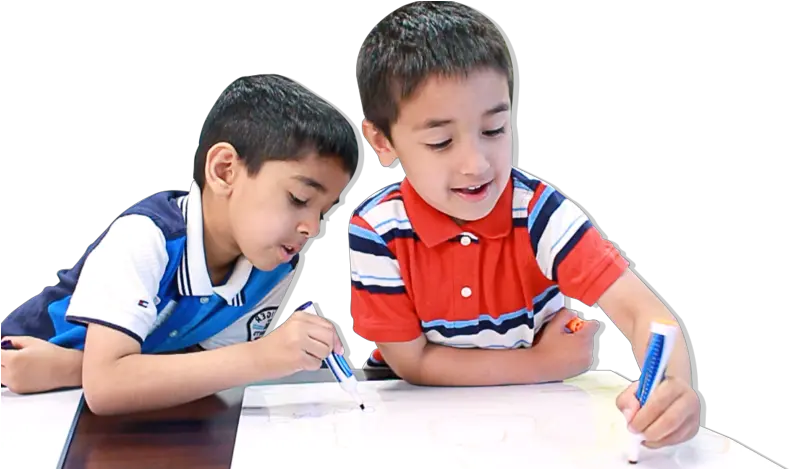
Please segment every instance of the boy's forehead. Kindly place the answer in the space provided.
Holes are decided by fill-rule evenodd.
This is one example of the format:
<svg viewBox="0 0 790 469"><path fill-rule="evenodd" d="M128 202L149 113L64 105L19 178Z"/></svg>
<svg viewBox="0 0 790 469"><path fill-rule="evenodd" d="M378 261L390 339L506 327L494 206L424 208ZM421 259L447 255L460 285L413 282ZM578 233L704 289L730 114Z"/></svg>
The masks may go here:
<svg viewBox="0 0 790 469"><path fill-rule="evenodd" d="M479 118L493 115L510 110L508 79L502 74L492 70L481 70L464 74L448 76L434 75L429 77L407 98L401 101L398 121L412 130L418 131L433 127L441 126L445 120L466 117Z"/></svg>
<svg viewBox="0 0 790 469"><path fill-rule="evenodd" d="M311 153L295 161L289 161L288 168L283 176L292 182L299 184L322 193L331 193L345 186L349 177L343 167L340 156L328 155L319 155L315 153Z"/></svg>

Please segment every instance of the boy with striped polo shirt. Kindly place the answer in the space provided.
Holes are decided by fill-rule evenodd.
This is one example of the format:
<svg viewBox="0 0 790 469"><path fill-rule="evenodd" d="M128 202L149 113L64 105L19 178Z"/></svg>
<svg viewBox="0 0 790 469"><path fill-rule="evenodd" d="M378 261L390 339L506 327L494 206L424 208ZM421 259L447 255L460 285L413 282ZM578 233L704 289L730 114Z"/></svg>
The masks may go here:
<svg viewBox="0 0 790 469"><path fill-rule="evenodd" d="M226 88L213 106L202 129L194 163L194 182L189 192L169 191L152 195L123 212L70 269L59 272L59 284L47 288L14 311L2 323L4 346L10 344L14 350L2 350L2 378L12 391L32 392L82 384L88 406L97 414L114 414L173 406L249 382L285 376L304 369L316 369L332 350L342 353L342 346L332 324L321 317L298 312L265 337L292 281L302 246L319 233L322 216L335 205L356 169L358 158L356 135L350 123L334 107L295 82L275 74L239 78Z"/></svg>
<svg viewBox="0 0 790 469"><path fill-rule="evenodd" d="M368 366L388 366L400 377L413 384L446 386L524 384L567 379L588 370L592 363L593 339L599 325L592 320L576 333L566 333L565 326L574 315L563 307L567 296L589 305L598 304L629 339L641 365L653 319L675 317L632 272L618 250L599 233L579 207L546 182L512 166L512 134L511 121L513 74L508 46L494 24L477 11L454 2L414 2L398 9L382 20L365 39L358 56L357 75L364 114L363 133L385 167L400 159L406 176L402 182L388 186L361 204L351 218L349 232L352 292L350 305L356 333L377 344ZM691 384L689 359L684 340L680 340L663 382L650 403L640 410L634 396L635 382L617 401L633 431L644 432L647 446L657 447L685 441L698 432L700 404Z"/></svg>

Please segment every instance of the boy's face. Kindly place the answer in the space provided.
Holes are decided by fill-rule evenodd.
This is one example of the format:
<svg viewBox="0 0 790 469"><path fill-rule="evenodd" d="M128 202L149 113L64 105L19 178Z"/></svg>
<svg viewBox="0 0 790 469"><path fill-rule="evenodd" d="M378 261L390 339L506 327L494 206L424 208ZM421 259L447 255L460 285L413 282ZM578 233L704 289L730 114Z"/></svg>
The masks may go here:
<svg viewBox="0 0 790 469"><path fill-rule="evenodd" d="M471 221L485 217L493 208L508 183L512 164L512 140L509 90L506 77L497 71L486 69L461 77L433 77L428 79L411 98L401 103L398 120L391 127L392 143L367 125L366 135L385 166L389 166L396 158L400 159L407 177L413 187L427 203L459 221Z"/></svg>
<svg viewBox="0 0 790 469"><path fill-rule="evenodd" d="M228 218L227 223L231 236L240 252L258 269L271 270L280 264L291 260L302 248L309 239L319 234L323 217L338 201L341 193L350 180L339 159L312 154L298 161L267 161L255 176L251 176L237 159L238 175L234 177L228 199Z"/></svg>

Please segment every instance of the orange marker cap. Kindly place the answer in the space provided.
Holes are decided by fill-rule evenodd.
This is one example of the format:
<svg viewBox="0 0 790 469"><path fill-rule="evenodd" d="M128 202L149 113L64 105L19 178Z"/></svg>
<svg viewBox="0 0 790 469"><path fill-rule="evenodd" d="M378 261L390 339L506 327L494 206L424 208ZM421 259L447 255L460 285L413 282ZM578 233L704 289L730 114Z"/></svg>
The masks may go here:
<svg viewBox="0 0 790 469"><path fill-rule="evenodd" d="M581 319L577 317L576 317L572 319L567 323L566 328L572 332L576 332L582 328L584 323L585 322Z"/></svg>

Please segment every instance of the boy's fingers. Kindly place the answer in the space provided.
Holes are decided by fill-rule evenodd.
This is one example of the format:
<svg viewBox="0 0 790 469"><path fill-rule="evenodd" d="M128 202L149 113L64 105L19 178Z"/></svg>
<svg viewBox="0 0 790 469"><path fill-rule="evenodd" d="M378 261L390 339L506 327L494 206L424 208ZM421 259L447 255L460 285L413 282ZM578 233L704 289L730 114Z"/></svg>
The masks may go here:
<svg viewBox="0 0 790 469"><path fill-rule="evenodd" d="M645 444L653 448L657 448L669 445L673 445L681 442L688 438L693 429L692 420L692 415L686 411L687 407L683 399L678 399L649 426L647 428L644 433L645 439Z"/></svg>
<svg viewBox="0 0 790 469"><path fill-rule="evenodd" d="M663 381L655 390L645 404L635 415L631 423L632 430L640 433L644 433L646 428L653 424L681 395L680 388L672 385L670 381Z"/></svg>
<svg viewBox="0 0 790 469"><path fill-rule="evenodd" d="M342 355L346 354L345 353L344 347L340 338L338 334L334 334L335 343L334 345L334 349L335 353Z"/></svg>
<svg viewBox="0 0 790 469"><path fill-rule="evenodd" d="M591 336L596 334L600 327L600 322L596 320L591 319L583 321L582 327L578 330L576 334L581 334L587 336Z"/></svg>
<svg viewBox="0 0 790 469"><path fill-rule="evenodd" d="M37 342L42 340L33 337L27 336L10 336L2 339L2 344L9 343L15 348L19 349L27 347L32 345Z"/></svg>
<svg viewBox="0 0 790 469"><path fill-rule="evenodd" d="M623 414L627 422L629 425L633 417L639 409L640 405L636 397L635 393L638 386L638 381L628 386L616 399L616 406Z"/></svg>
<svg viewBox="0 0 790 469"><path fill-rule="evenodd" d="M558 328L564 331L567 324L570 320L579 316L575 312L566 308L561 308L549 322L548 327L554 329Z"/></svg>

